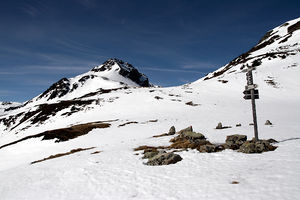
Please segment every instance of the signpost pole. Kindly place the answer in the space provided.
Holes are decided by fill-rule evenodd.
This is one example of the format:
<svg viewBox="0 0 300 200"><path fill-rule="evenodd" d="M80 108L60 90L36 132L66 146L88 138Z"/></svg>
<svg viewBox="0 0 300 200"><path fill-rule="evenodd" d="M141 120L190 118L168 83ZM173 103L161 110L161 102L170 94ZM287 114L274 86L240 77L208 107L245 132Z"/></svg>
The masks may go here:
<svg viewBox="0 0 300 200"><path fill-rule="evenodd" d="M252 111L253 115L254 131L254 135L255 141L258 141L258 134L257 117L256 113L255 96L255 89L253 88L250 89L251 95ZM249 86L253 86L253 80L252 69L250 69L252 68L248 69L248 71L246 75L247 75L247 85Z"/></svg>
<svg viewBox="0 0 300 200"><path fill-rule="evenodd" d="M258 141L258 131L257 120L256 111L256 107L254 93L254 89L251 89L251 95L252 111L253 115L254 131L255 141Z"/></svg>

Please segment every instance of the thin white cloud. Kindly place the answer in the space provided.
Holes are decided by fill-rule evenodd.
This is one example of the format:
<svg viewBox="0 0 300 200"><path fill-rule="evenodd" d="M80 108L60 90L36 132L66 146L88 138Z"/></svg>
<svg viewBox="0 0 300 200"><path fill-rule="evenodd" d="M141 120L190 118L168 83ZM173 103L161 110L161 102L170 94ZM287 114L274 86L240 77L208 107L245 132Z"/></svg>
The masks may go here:
<svg viewBox="0 0 300 200"><path fill-rule="evenodd" d="M26 14L32 17L36 17L45 12L46 7L45 2L44 0L33 0L29 3L30 2L25 2L21 8L22 11Z"/></svg>
<svg viewBox="0 0 300 200"><path fill-rule="evenodd" d="M31 5L25 5L22 9L24 12L25 13L28 15L32 17L35 17L40 13L38 9Z"/></svg>
<svg viewBox="0 0 300 200"><path fill-rule="evenodd" d="M216 65L210 62L200 61L196 62L188 63L182 66L184 67L181 68L186 69L210 69L215 68Z"/></svg>
<svg viewBox="0 0 300 200"><path fill-rule="evenodd" d="M0 96L4 97L2 96L8 96L16 94L18 94L18 92L17 91L7 90L0 90ZM1 102L1 98L0 100Z"/></svg>
<svg viewBox="0 0 300 200"><path fill-rule="evenodd" d="M68 71L75 72L87 70L91 69L91 67L87 65L88 66L65 66L49 65L48 66L42 65L31 65L33 66L28 66L24 67L25 70L34 71L39 70L37 71L42 71L44 70L49 71L53 71L55 73L56 73L55 71Z"/></svg>
<svg viewBox="0 0 300 200"><path fill-rule="evenodd" d="M143 70L148 71L146 70L150 71L154 71L169 72L175 72L179 73L177 72L186 73L197 73L201 74L205 73L205 72L193 70L188 70L175 68L171 69L173 68L167 68L151 67L145 67L141 68Z"/></svg>
<svg viewBox="0 0 300 200"><path fill-rule="evenodd" d="M48 80L44 79L34 79L34 81L30 80L26 79L28 80L26 80L22 83L29 86L44 86L48 87L54 83L55 81Z"/></svg>
<svg viewBox="0 0 300 200"><path fill-rule="evenodd" d="M183 83L190 83L191 81L187 79L181 78L179 78L179 81Z"/></svg>
<svg viewBox="0 0 300 200"><path fill-rule="evenodd" d="M89 9L95 8L97 5L96 1L94 0L77 0L79 4L80 4L86 8Z"/></svg>
<svg viewBox="0 0 300 200"><path fill-rule="evenodd" d="M11 75L22 74L19 72L14 72L4 71L0 71L0 75Z"/></svg>

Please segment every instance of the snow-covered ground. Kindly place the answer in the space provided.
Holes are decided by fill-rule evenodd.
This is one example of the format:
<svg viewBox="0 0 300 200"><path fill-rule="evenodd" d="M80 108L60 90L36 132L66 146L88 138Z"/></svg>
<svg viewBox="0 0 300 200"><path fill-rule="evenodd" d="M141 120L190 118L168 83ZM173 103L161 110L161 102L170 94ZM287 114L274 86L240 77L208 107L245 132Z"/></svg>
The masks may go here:
<svg viewBox="0 0 300 200"><path fill-rule="evenodd" d="M5 109L7 109L11 107L16 107L21 105L21 103L15 102L1 102L0 100L0 117L5 114L4 113Z"/></svg>
<svg viewBox="0 0 300 200"><path fill-rule="evenodd" d="M0 146L19 139L48 130L67 127L71 125L97 121L116 120L111 122L111 127L103 129L95 129L87 134L65 142L56 143L52 140L31 139L0 149L0 200L24 199L174 199L298 199L300 195L300 98L299 90L300 57L298 44L295 55L290 55L283 59L279 57L270 59L264 58L261 65L254 71L254 83L258 84L260 99L256 100L259 130L259 137L266 139L273 138L279 142L275 151L258 154L245 154L230 150L216 153L200 153L195 150L179 152L183 160L173 165L161 166L148 166L143 164L142 154L132 149L142 145L149 145L153 146L168 145L172 136L153 138L152 136L167 132L173 124L178 130L192 125L195 132L202 132L212 143L223 143L227 135L236 134L246 134L250 140L253 136L253 126L248 126L252 121L251 102L242 98L246 83L245 71L241 68L244 63L235 65L219 76L207 80L201 79L193 83L177 87L163 88L131 88L118 90L83 98L82 100L99 99L99 103L93 103L82 110L69 116L60 115L70 109L66 108L42 124L31 125L29 120L21 124L17 129L9 130L1 125ZM34 164L29 163L60 153L65 153L73 149L95 147L94 149L88 150ZM7 117L35 108L29 105L6 113ZM232 128L219 130L215 129L219 121ZM295 42L295 37L299 38L299 29L294 34L286 45ZM268 126L263 124L269 119L274 125ZM191 101L199 105L193 106L185 104ZM122 124L133 121L138 122L119 127ZM96 154L90 154L96 151L102 151ZM242 127L235 127L240 122ZM245 63L251 64L251 59Z"/></svg>

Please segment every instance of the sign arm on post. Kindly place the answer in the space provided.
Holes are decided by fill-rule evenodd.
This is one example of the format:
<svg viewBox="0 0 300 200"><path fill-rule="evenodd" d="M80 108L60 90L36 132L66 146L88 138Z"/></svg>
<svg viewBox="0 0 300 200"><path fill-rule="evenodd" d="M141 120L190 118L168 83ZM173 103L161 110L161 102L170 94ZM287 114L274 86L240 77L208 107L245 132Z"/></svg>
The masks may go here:
<svg viewBox="0 0 300 200"><path fill-rule="evenodd" d="M253 119L254 127L254 137L257 142L258 140L258 130L257 121L256 108L255 99L259 99L259 93L257 89L255 88L259 87L255 84L253 84L253 77L252 72L253 68L249 68L247 74L246 72L247 84L245 88L244 95L244 99L246 100L250 100L251 98L252 110Z"/></svg>

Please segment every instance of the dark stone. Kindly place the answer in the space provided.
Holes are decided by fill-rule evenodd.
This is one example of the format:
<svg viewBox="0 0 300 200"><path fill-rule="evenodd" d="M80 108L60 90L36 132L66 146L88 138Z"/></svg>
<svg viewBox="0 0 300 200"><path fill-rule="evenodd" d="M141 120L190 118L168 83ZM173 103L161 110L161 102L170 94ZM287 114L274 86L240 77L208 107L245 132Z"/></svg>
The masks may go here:
<svg viewBox="0 0 300 200"><path fill-rule="evenodd" d="M226 144L229 149L231 149L235 150L239 149L241 145L245 142L246 142L247 138L247 136L246 135L242 135L234 134L236 135L231 135L227 136L226 140Z"/></svg>
<svg viewBox="0 0 300 200"><path fill-rule="evenodd" d="M203 134L194 132L187 131L182 133L178 136L192 141L199 140L204 140L206 139L204 135Z"/></svg>
<svg viewBox="0 0 300 200"><path fill-rule="evenodd" d="M223 126L221 122L220 121L216 127L216 129L222 129L233 128L230 126Z"/></svg>
<svg viewBox="0 0 300 200"><path fill-rule="evenodd" d="M259 140L257 141L253 140L249 140L251 141L247 141L240 146L239 151L239 152L246 153L260 153L270 151L274 151L277 147L270 144L271 143L267 140Z"/></svg>
<svg viewBox="0 0 300 200"><path fill-rule="evenodd" d="M169 130L168 135L174 135L176 132L176 130L174 126L172 126Z"/></svg>
<svg viewBox="0 0 300 200"><path fill-rule="evenodd" d="M182 160L181 156L177 154L171 153L161 153L149 159L147 163L144 164L152 166L165 165L174 164Z"/></svg>
<svg viewBox="0 0 300 200"><path fill-rule="evenodd" d="M216 146L215 145L211 145L207 144L209 145L203 145L199 147L201 148L198 148L199 153L200 152L204 152L209 153L216 152Z"/></svg>
<svg viewBox="0 0 300 200"><path fill-rule="evenodd" d="M192 126L190 126L186 128L179 131L178 134L181 134L185 132L193 132L193 130Z"/></svg>
<svg viewBox="0 0 300 200"><path fill-rule="evenodd" d="M266 120L265 125L272 125L272 123L268 120Z"/></svg>
<svg viewBox="0 0 300 200"><path fill-rule="evenodd" d="M288 28L288 32L289 34L294 32L295 31L300 29L300 21L297 22L297 23L289 27Z"/></svg>
<svg viewBox="0 0 300 200"><path fill-rule="evenodd" d="M37 99L40 99L44 97L48 98L48 100L50 100L57 97L61 97L67 94L70 90L70 81L66 78L62 78L62 79L50 86L45 92L40 95Z"/></svg>
<svg viewBox="0 0 300 200"><path fill-rule="evenodd" d="M218 152L225 150L227 148L228 148L226 144L218 144L220 145L215 145L215 151Z"/></svg>
<svg viewBox="0 0 300 200"><path fill-rule="evenodd" d="M143 159L147 159L151 158L155 156L160 152L156 151L148 151L150 152L145 152L143 158Z"/></svg>
<svg viewBox="0 0 300 200"><path fill-rule="evenodd" d="M216 127L216 129L222 129L223 127L221 122L220 121Z"/></svg>
<svg viewBox="0 0 300 200"><path fill-rule="evenodd" d="M267 140L269 143L277 143L279 142L274 139L271 138Z"/></svg>

